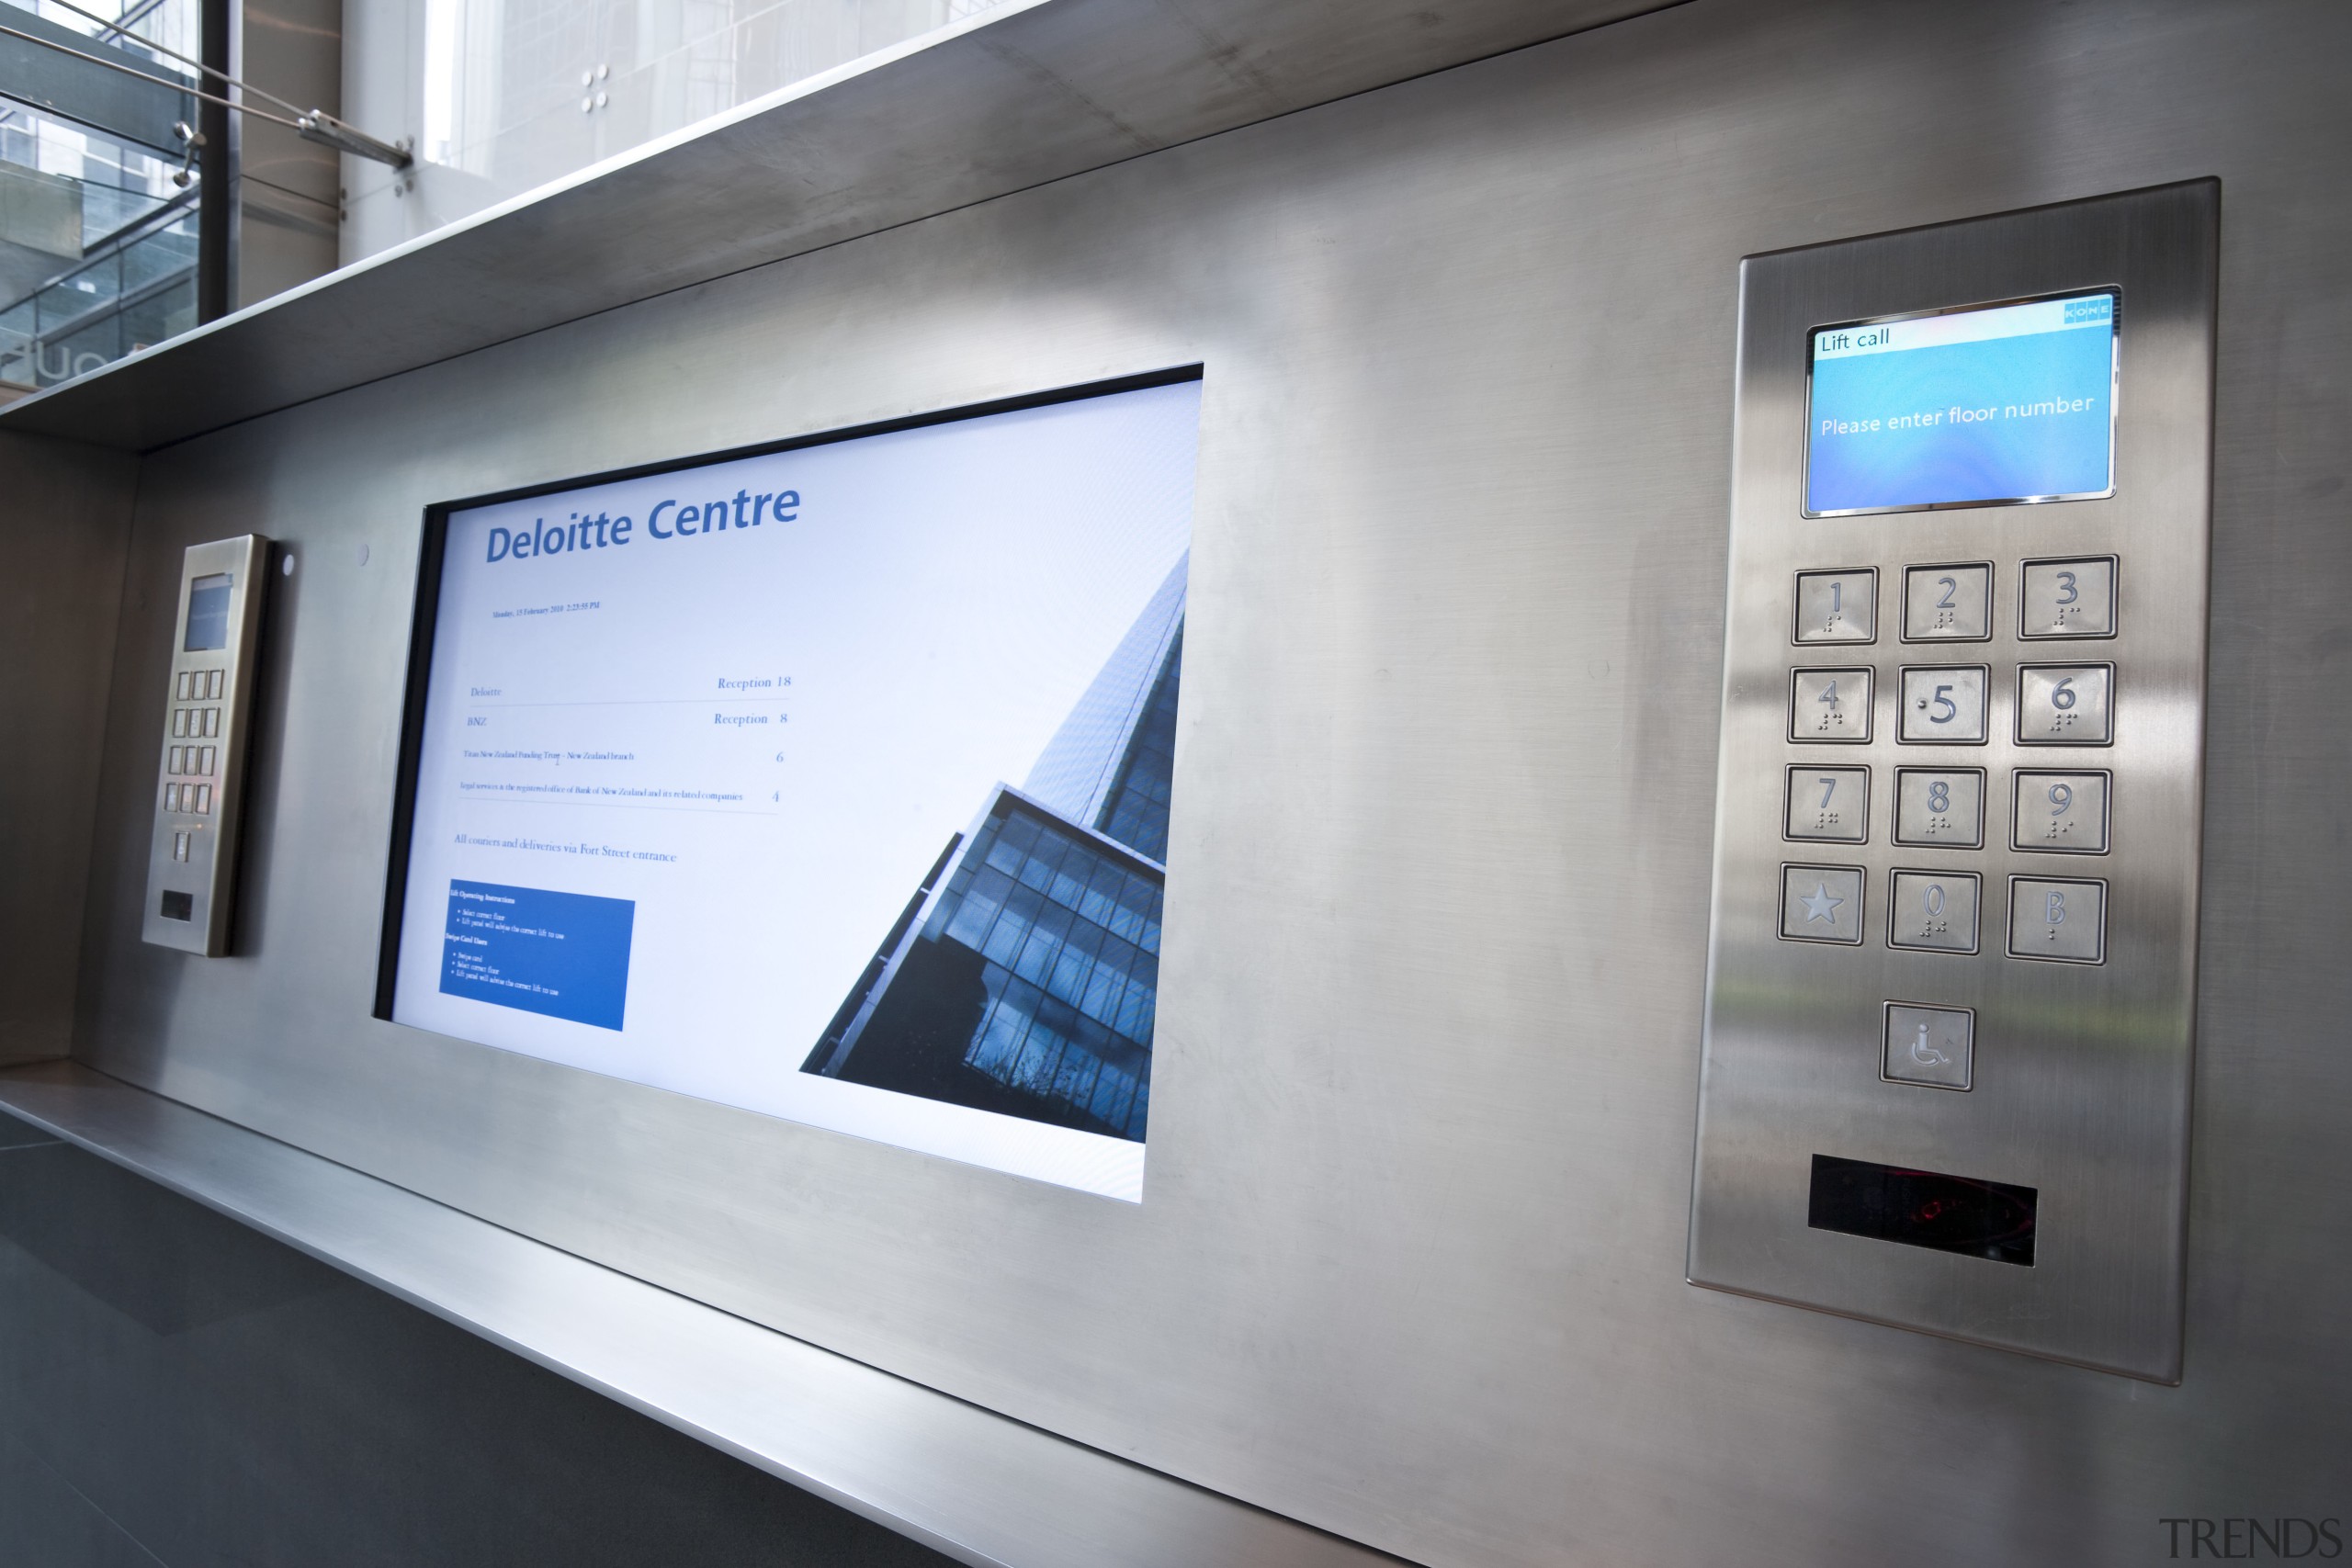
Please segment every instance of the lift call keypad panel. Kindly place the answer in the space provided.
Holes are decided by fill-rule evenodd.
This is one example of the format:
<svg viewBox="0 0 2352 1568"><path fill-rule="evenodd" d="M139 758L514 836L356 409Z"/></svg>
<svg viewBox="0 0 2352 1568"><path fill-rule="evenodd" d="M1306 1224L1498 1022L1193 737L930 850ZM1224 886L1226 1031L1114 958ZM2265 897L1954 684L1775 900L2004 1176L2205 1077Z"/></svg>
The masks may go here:
<svg viewBox="0 0 2352 1568"><path fill-rule="evenodd" d="M1691 1281L2162 1381L2177 1381L2199 839L2216 189L2207 181L1751 258L1743 264L1728 621L1711 954L1689 1270Z"/></svg>
<svg viewBox="0 0 2352 1568"><path fill-rule="evenodd" d="M191 547L184 555L154 806L142 937L150 942L212 957L227 953L243 761L267 542L256 535Z"/></svg>

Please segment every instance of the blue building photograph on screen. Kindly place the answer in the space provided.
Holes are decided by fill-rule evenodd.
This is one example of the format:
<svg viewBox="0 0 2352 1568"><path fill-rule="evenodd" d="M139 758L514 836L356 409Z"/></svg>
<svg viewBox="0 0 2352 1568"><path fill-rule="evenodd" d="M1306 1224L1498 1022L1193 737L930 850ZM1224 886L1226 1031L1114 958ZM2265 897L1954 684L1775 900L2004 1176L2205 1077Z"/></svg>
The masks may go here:
<svg viewBox="0 0 2352 1568"><path fill-rule="evenodd" d="M1812 335L1810 361L1805 514L1810 516L2107 496L2113 491L2114 398L2118 367L2115 293L2100 292L1817 329Z"/></svg>

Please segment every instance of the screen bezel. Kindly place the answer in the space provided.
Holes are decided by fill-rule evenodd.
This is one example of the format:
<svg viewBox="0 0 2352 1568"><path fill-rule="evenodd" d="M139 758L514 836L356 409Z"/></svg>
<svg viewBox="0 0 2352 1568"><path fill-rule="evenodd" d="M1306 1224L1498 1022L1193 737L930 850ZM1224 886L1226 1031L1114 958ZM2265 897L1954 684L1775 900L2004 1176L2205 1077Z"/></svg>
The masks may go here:
<svg viewBox="0 0 2352 1568"><path fill-rule="evenodd" d="M2042 504L2062 502L2112 499L2116 494L2120 434L2120 373L2124 321L2121 286L2106 285L2052 290L2036 294L1822 323L1808 329L1804 339L1805 355L1804 415L1799 430L1799 512L1806 519ZM1813 439L1813 402L1816 344L1823 332L1987 310L2054 300L2082 299L2102 294L2111 299L2109 388L2109 484L2103 491L1817 511L1810 509L1810 460Z"/></svg>
<svg viewBox="0 0 2352 1568"><path fill-rule="evenodd" d="M422 754L449 517L473 508L868 437L1203 379L1205 365L1197 362L1162 369L563 479L429 504L424 510L387 867L384 905L372 1017L392 1022Z"/></svg>

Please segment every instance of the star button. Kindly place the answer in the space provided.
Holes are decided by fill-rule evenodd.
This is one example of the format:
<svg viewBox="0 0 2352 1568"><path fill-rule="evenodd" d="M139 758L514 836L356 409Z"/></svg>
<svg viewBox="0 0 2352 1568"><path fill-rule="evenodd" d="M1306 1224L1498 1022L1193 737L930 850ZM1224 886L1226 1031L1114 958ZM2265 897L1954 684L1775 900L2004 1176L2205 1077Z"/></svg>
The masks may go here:
<svg viewBox="0 0 2352 1568"><path fill-rule="evenodd" d="M1800 902L1805 909L1808 921L1834 922L1834 910L1845 901L1841 898L1828 894L1825 882L1818 884L1815 894L1801 897Z"/></svg>

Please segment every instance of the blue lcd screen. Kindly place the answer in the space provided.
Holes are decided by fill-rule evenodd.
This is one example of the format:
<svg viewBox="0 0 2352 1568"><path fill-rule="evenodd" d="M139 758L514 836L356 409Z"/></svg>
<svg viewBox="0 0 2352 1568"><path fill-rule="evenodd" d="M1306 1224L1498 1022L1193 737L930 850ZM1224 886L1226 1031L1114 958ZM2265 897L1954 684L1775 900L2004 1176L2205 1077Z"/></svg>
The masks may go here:
<svg viewBox="0 0 2352 1568"><path fill-rule="evenodd" d="M1810 343L1805 513L1811 516L2106 496L2113 492L2117 295L2102 291L1817 329Z"/></svg>

